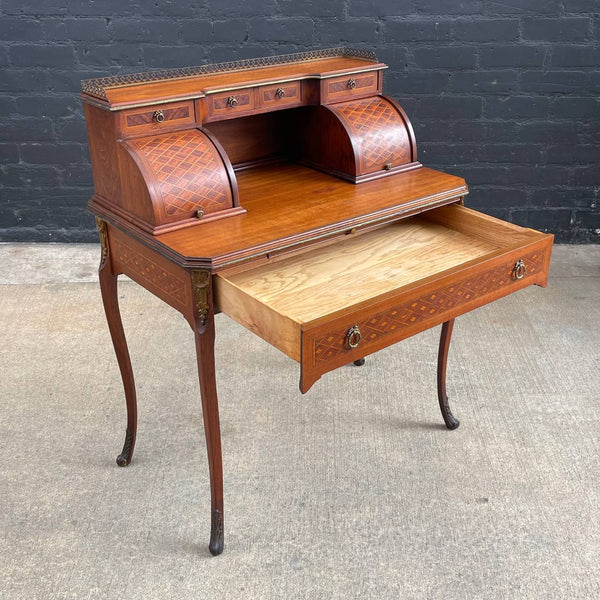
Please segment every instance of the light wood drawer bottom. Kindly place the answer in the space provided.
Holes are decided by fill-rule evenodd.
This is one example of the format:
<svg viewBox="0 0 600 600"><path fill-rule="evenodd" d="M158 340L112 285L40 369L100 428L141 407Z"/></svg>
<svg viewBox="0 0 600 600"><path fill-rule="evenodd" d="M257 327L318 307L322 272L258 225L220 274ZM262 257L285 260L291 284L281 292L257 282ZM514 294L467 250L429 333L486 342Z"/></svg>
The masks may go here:
<svg viewBox="0 0 600 600"><path fill-rule="evenodd" d="M512 225L458 205L451 205L348 238L338 243L317 248L248 270L219 273L215 278L215 303L217 308L302 364L300 390L305 393L322 374L531 284L546 285L553 236Z"/></svg>

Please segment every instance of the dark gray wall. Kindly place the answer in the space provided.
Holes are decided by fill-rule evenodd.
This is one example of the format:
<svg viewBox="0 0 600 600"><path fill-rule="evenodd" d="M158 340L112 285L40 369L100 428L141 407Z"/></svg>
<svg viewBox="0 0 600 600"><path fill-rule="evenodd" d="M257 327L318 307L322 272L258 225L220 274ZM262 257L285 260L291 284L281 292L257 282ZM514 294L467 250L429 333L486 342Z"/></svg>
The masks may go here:
<svg viewBox="0 0 600 600"><path fill-rule="evenodd" d="M469 205L518 223L555 232L561 241L600 241L600 216L597 208L600 185L600 0L299 0L233 1L154 0L131 2L119 0L0 0L2 14L0 30L0 112L2 119L0 142L0 240L95 240L93 222L84 207L93 190L82 110L77 97L80 79L111 74L268 55L343 44L374 49L381 60L389 64L384 91L400 100L415 126L421 162L465 177L471 186Z"/></svg>

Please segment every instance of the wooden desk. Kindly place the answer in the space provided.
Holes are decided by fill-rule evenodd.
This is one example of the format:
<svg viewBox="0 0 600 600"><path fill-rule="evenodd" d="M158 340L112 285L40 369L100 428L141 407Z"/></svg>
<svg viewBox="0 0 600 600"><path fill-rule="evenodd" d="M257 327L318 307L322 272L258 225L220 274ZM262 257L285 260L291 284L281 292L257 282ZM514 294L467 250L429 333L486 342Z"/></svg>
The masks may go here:
<svg viewBox="0 0 600 600"><path fill-rule="evenodd" d="M222 553L224 536L221 446L214 357L214 313L225 313L300 363L300 392L305 393L325 373L348 363L363 364L365 356L428 328L442 324L438 363L438 398L445 425L454 430L459 423L450 410L445 384L446 362L455 317L531 284L546 286L553 237L492 218L462 206L468 190L463 179L426 168L418 162L416 142L410 120L398 104L381 94L384 66L369 52L339 48L309 53L86 81L82 85L95 186L89 208L96 216L102 247L99 275L106 316L124 384L127 409L127 426L124 446L116 461L121 467L131 463L136 439L137 414L135 384L118 306L117 276L124 273L183 314L194 331L211 483L211 553Z"/></svg>

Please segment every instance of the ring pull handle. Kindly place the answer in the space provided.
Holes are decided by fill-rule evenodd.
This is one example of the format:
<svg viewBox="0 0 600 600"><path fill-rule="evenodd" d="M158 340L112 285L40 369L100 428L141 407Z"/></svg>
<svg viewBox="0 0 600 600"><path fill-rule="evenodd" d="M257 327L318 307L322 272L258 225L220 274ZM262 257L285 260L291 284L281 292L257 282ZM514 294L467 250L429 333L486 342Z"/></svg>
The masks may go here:
<svg viewBox="0 0 600 600"><path fill-rule="evenodd" d="M347 83L347 87L350 89L354 89L356 87L356 83L355 79L351 78L352 79L349 79Z"/></svg>
<svg viewBox="0 0 600 600"><path fill-rule="evenodd" d="M232 107L233 107L237 106L238 102L237 97L232 95L227 98L227 106Z"/></svg>
<svg viewBox="0 0 600 600"><path fill-rule="evenodd" d="M513 269L513 274L515 279L520 280L525 276L526 272L526 267L524 261L520 258L515 264L514 268Z"/></svg>
<svg viewBox="0 0 600 600"><path fill-rule="evenodd" d="M162 123L165 119L164 114L162 110L156 110L153 114L153 120L158 123Z"/></svg>
<svg viewBox="0 0 600 600"><path fill-rule="evenodd" d="M283 98L286 94L284 89L280 87L279 89L278 87L275 93L275 96L279 99Z"/></svg>
<svg viewBox="0 0 600 600"><path fill-rule="evenodd" d="M362 339L362 335L358 325L354 325L347 331L346 338L346 342L349 347L353 349L357 347Z"/></svg>

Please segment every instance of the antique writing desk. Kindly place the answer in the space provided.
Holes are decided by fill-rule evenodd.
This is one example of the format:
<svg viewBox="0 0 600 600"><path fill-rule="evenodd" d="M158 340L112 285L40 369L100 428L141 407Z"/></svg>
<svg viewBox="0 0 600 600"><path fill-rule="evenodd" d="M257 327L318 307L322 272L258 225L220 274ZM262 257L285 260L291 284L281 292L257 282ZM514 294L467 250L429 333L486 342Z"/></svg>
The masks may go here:
<svg viewBox="0 0 600 600"><path fill-rule="evenodd" d="M438 400L448 429L459 426L450 410L445 389L446 361L454 317L529 285L546 285L553 237L504 222L463 207L467 187L463 179L423 167L418 161L414 130L400 105L381 94L384 68L370 52L339 48L309 53L84 81L82 86L95 186L89 208L96 216L102 247L99 275L106 316L124 384L127 408L127 427L124 447L116 462L122 467L131 463L136 437L137 412L134 380L118 307L117 276L124 273L183 314L194 330L211 485L211 552L218 555L223 549L223 499L220 431L214 364L214 313L222 311L300 363L300 389L303 394L325 373L348 363L363 364L364 356L438 324L443 324L438 359Z"/></svg>

